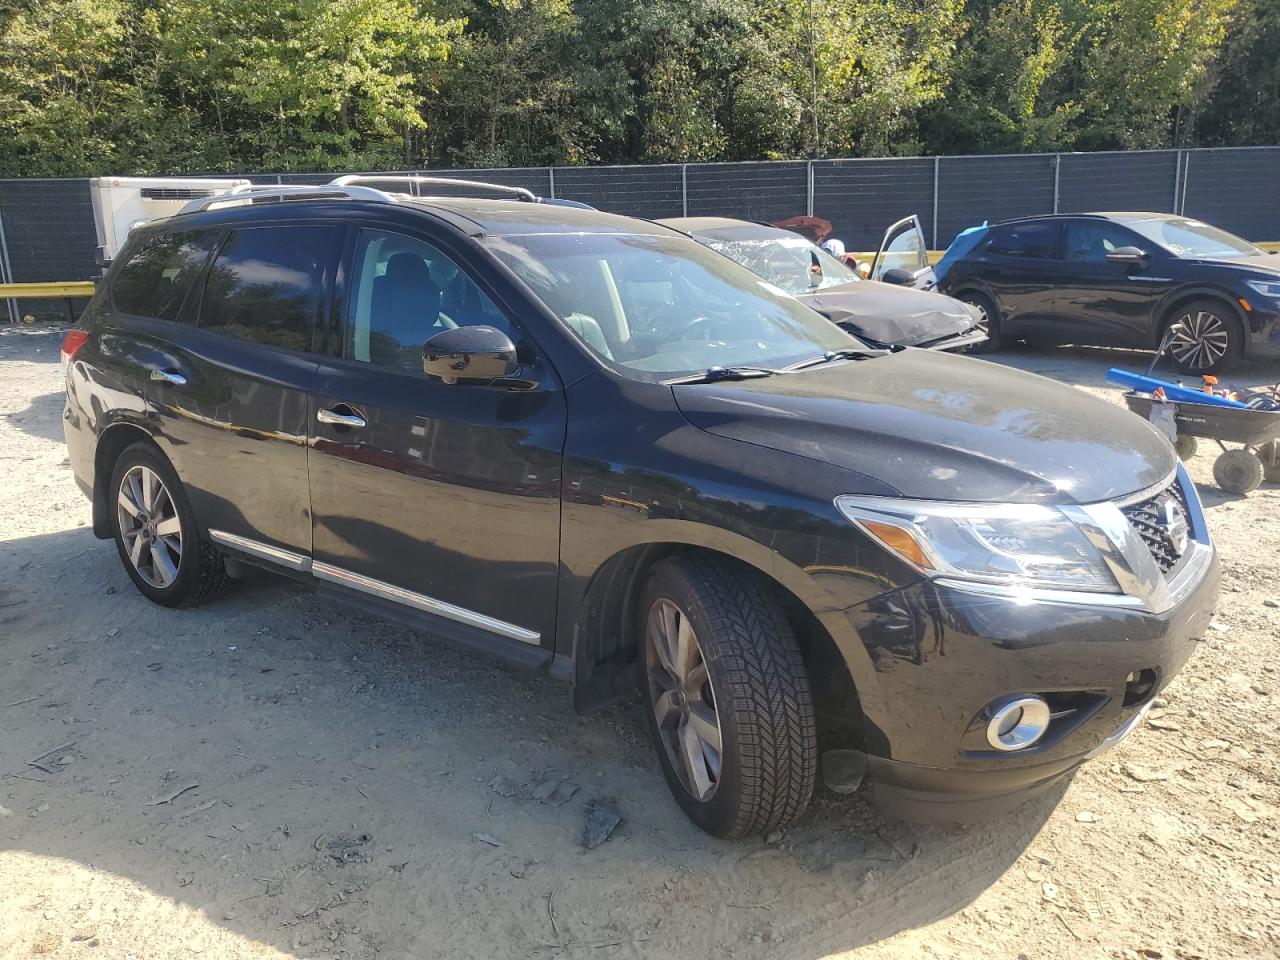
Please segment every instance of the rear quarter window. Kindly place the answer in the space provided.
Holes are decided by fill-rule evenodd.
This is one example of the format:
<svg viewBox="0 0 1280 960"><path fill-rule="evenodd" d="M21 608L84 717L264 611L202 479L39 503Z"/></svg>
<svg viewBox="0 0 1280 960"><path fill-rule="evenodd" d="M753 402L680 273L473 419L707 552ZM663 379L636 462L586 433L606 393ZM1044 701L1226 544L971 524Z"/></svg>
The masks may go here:
<svg viewBox="0 0 1280 960"><path fill-rule="evenodd" d="M220 233L217 229L155 234L141 241L131 252L111 283L110 294L112 308L121 313L176 321L185 297L216 247Z"/></svg>
<svg viewBox="0 0 1280 960"><path fill-rule="evenodd" d="M325 296L326 269L335 251L338 229L332 225L295 225L233 228L210 269L200 304L198 326L229 336L266 345L302 351L312 350L312 332Z"/></svg>

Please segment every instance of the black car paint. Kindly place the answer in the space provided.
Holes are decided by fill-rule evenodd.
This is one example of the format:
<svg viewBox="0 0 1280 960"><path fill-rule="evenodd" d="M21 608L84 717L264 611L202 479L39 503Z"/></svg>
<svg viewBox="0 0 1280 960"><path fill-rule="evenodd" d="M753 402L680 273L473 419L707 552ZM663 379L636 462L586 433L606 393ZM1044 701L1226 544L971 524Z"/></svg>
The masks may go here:
<svg viewBox="0 0 1280 960"><path fill-rule="evenodd" d="M908 351L749 381L675 387L629 379L597 362L475 237L515 230L662 231L636 221L560 209L559 224L519 203L451 203L445 207L319 201L289 205L288 219L395 229L428 237L457 260L520 328L519 353L539 385L527 391L358 371L341 356L345 262L338 265L310 355L248 345L189 325L114 315L103 283L84 317L92 335L68 367L65 427L74 474L94 500L94 532L109 536L101 453L144 434L172 461L191 497L203 533L212 526L320 557L538 632L534 646L328 584L323 589L444 636L572 680L582 707L630 685L636 571L672 549L701 548L735 558L777 583L801 620L820 625L835 656L815 673L827 729L870 755L878 789L905 805L901 791L946 796L951 775L998 770L1010 790L1027 787L1017 768L1071 770L1134 710L1120 706L1128 671L1153 666L1167 683L1204 627L1216 593L1216 566L1191 599L1164 615L1050 603L1023 605L939 587L869 540L832 503L842 493L1066 503L1130 493L1167 476L1175 464L1169 448L1143 421L1065 386L975 360ZM963 748L979 710L1000 691L1073 688L1096 690L1106 703L1071 734L1023 758L973 756ZM359 409L372 424L365 437L315 424L319 407L341 403ZM201 224L272 223L280 207L267 205L186 217ZM149 378L153 368L185 372L187 386L159 386Z"/></svg>
<svg viewBox="0 0 1280 960"><path fill-rule="evenodd" d="M1249 279L1280 280L1280 257L1272 255L1236 260L1178 257L1106 214L1062 215L1029 218L993 225L984 240L949 268L938 288L953 297L977 292L991 299L1001 314L1001 334L1053 342L1155 348L1178 306L1196 298L1216 299L1241 327L1245 356L1280 358L1280 301L1269 301L1244 283ZM1100 219L1131 235L1133 245L1149 255L1143 264L1072 261L1064 257L1066 225L1094 222ZM1029 259L993 253L987 248L995 233L1021 223L1050 223L1060 225L1055 256ZM1247 312L1240 304L1241 297L1251 305Z"/></svg>

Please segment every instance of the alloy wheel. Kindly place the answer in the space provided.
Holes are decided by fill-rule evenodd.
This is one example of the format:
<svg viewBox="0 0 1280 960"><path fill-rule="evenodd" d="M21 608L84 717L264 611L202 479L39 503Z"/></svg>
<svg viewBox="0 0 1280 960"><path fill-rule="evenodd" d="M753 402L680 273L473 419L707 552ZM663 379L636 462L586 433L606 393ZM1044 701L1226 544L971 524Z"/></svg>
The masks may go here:
<svg viewBox="0 0 1280 960"><path fill-rule="evenodd" d="M183 548L183 531L175 504L160 476L148 466L136 465L123 474L117 498L117 513L120 535L130 562L137 573L145 582L156 588L168 588L177 579Z"/></svg>
<svg viewBox="0 0 1280 960"><path fill-rule="evenodd" d="M1212 368L1223 358L1229 349L1230 335L1225 323L1220 317L1209 311L1200 310L1183 315L1178 322L1181 328L1169 343L1169 351L1184 368L1195 370Z"/></svg>
<svg viewBox="0 0 1280 960"><path fill-rule="evenodd" d="M646 622L645 645L645 664L656 725L669 761L684 788L697 800L706 802L714 795L721 775L723 739L709 672L690 619L673 601L660 597L651 606Z"/></svg>

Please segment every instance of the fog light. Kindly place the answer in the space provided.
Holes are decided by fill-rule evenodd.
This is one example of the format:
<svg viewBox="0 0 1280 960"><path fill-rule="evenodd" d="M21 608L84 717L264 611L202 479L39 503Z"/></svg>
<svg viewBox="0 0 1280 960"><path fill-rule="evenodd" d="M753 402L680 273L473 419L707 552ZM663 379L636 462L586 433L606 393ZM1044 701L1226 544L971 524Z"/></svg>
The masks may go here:
<svg viewBox="0 0 1280 960"><path fill-rule="evenodd" d="M987 727L988 741L994 749L1007 752L1028 748L1040 740L1048 730L1051 718L1049 706L1042 697L1031 695L1020 695L994 702L991 707L992 715Z"/></svg>

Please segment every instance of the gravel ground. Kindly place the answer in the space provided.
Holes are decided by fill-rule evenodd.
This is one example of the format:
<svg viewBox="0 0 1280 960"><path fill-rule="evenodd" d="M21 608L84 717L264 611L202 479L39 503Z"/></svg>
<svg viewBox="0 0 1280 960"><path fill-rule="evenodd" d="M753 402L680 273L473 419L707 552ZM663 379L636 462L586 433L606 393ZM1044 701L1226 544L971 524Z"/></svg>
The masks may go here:
<svg viewBox="0 0 1280 960"><path fill-rule="evenodd" d="M91 537L88 504L73 483L62 443L59 329L0 330L0 818L0 958L105 956L114 958L627 957L1260 958L1280 955L1280 843L1277 839L1277 643L1280 639L1280 489L1270 484L1244 499L1212 487L1210 454L1191 461L1225 565L1224 595L1214 626L1141 731L1057 792L997 825L962 828L916 827L884 819L863 799L821 794L804 819L771 842L719 843L694 829L670 802L635 705L579 719L556 681L507 669L409 630L355 613L288 581L263 575L203 609L175 612L150 604L132 588L110 544ZM1002 354L997 358L1117 399L1101 377L1107 365L1144 363L1138 354L1070 348ZM588 804L609 797L625 817L608 842L588 852L579 843ZM1275 370L1249 370L1238 379L1262 384Z"/></svg>

